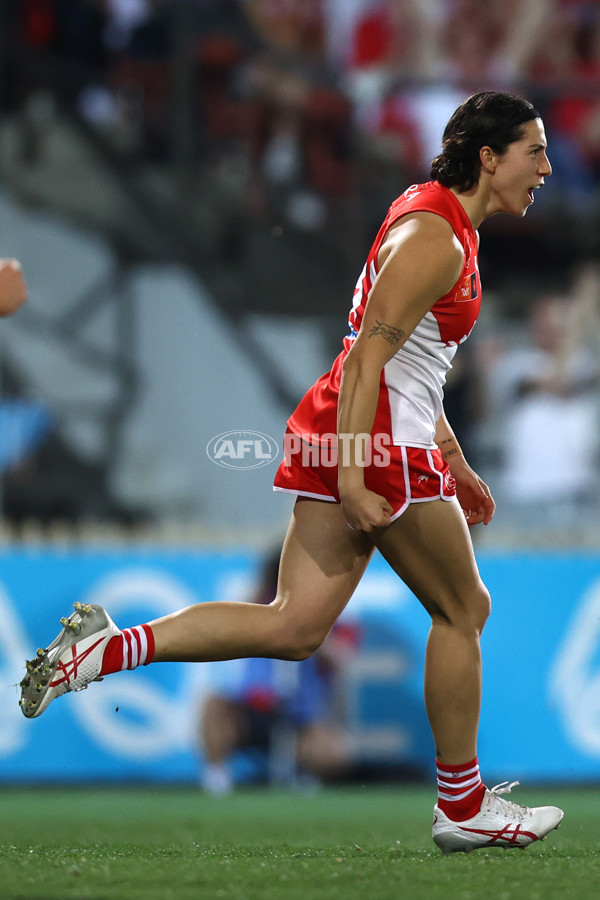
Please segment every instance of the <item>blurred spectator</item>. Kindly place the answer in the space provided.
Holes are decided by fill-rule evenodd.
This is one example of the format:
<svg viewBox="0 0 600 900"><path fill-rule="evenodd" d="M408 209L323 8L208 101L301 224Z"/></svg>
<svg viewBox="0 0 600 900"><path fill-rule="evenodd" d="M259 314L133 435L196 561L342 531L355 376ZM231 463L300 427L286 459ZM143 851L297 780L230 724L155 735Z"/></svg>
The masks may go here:
<svg viewBox="0 0 600 900"><path fill-rule="evenodd" d="M342 87L352 101L354 119L360 131L372 144L373 150L408 169L407 178L416 177L425 152L420 140L409 92L422 79L428 80L440 76L444 64L440 49L441 34L445 16L441 14L437 0L356 0L342 5L332 0L325 0L326 16L326 41L329 60L337 69Z"/></svg>
<svg viewBox="0 0 600 900"><path fill-rule="evenodd" d="M372 152L405 169L402 179L421 179L439 147L440 128L466 92L487 86L517 87L534 77L545 84L567 80L576 84L550 105L548 125L561 141L554 153L559 163L569 159L579 159L597 181L600 156L600 102L594 92L599 69L599 4L590 0L420 0L214 0L22 0L18 21L30 49L53 52L71 65L70 77L59 79L62 91L79 96L79 110L90 122L121 132L121 143L156 160L168 159L175 139L172 133L177 80L187 71L190 124L196 157L206 155L217 171L226 170L228 157L245 177L244 194L249 214L265 214L275 194L291 224L313 231L325 224L330 199L349 195L356 187L352 124L356 125ZM578 197L583 197L590 184L585 171L574 179ZM176 35L187 38L186 62Z"/></svg>
<svg viewBox="0 0 600 900"><path fill-rule="evenodd" d="M506 408L506 425L503 435L504 463L503 489L505 498L521 518L528 513L541 525L574 525L579 514L598 499L598 479L600 372L598 349L600 298L600 274L596 265L581 268L571 293L566 297L551 295L542 297L533 306L530 322L530 345L503 354L492 370L491 381L498 402Z"/></svg>
<svg viewBox="0 0 600 900"><path fill-rule="evenodd" d="M352 175L350 134L351 104L336 86L336 73L327 63L324 32L323 0L247 0L242 6L259 48L243 65L241 78L247 97L253 99L258 116L253 148L256 176L263 181L267 201L276 196L289 223L302 230L317 230L326 223L328 199L349 193Z"/></svg>
<svg viewBox="0 0 600 900"><path fill-rule="evenodd" d="M0 476L4 477L6 473L20 468L28 464L31 458L46 439L54 423L53 416L45 404L30 399L12 398L3 398L0 402Z"/></svg>
<svg viewBox="0 0 600 900"><path fill-rule="evenodd" d="M135 35L142 33L151 21L156 10L161 4L155 0L102 0L106 15L106 23L103 30L104 45L114 52L122 51L135 46Z"/></svg>
<svg viewBox="0 0 600 900"><path fill-rule="evenodd" d="M489 0L484 4L476 0L357 0L343 5L330 0L328 7L328 45L331 58L343 69L345 86L354 103L356 119L360 127L383 151L408 169L407 177L420 179L439 148L439 136L448 117L467 92L484 87L511 86L524 80L537 51L542 27L554 0Z"/></svg>
<svg viewBox="0 0 600 900"><path fill-rule="evenodd" d="M18 6L17 19L26 42L33 48L52 48L66 59L77 60L88 66L102 66L105 60L105 47L103 39L103 31L106 21L106 3L102 0L23 0Z"/></svg>
<svg viewBox="0 0 600 900"><path fill-rule="evenodd" d="M338 777L347 770L351 762L349 745L336 704L338 680L348 662L356 653L357 633L354 627L339 622L315 656L301 663L255 658L219 663L218 672L213 688L203 699L200 724L200 743L203 759L201 782L206 791L217 795L229 792L235 785L234 757L238 752L259 753L266 764L267 779L276 783L293 784L308 778L313 785L322 779ZM252 602L270 604L276 593L279 558L279 554L266 560Z"/></svg>
<svg viewBox="0 0 600 900"><path fill-rule="evenodd" d="M600 97L597 90L600 80L600 4L586 0L557 0L553 14L545 24L540 48L532 74L549 90L549 99L546 105L546 128L551 146L556 188L559 181L564 188L568 204L577 217L583 211L592 210L597 203L594 193L600 174Z"/></svg>
<svg viewBox="0 0 600 900"><path fill-rule="evenodd" d="M545 25L553 12L556 0L489 0L484 4L476 0L451 0L444 4L449 12L448 24L444 37L444 49L450 64L449 74L475 89L482 81L493 87L518 85L526 79L542 43Z"/></svg>

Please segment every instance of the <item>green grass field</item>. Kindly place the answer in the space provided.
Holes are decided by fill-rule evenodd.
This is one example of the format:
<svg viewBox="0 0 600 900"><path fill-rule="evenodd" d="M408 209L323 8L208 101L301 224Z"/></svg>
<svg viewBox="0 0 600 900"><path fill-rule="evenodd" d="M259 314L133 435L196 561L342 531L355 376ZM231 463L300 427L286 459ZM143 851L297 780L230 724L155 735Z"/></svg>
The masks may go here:
<svg viewBox="0 0 600 900"><path fill-rule="evenodd" d="M332 789L313 795L267 791L245 791L223 799L207 798L195 788L0 789L0 900L186 900L196 898L235 900L398 900L549 900L566 897L583 900L600 898L600 798L598 789L517 789L512 796L531 805L550 803L562 805L566 812L564 824L544 842L525 850L487 851L443 857L430 841L432 790L396 787Z"/></svg>

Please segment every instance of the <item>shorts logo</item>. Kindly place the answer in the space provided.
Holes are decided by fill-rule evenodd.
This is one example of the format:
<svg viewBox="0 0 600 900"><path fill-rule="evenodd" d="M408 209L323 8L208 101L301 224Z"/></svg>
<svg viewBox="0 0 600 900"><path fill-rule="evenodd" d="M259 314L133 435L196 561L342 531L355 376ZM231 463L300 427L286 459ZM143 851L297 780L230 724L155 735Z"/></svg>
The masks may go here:
<svg viewBox="0 0 600 900"><path fill-rule="evenodd" d="M425 484L427 483L429 479L429 475L422 475L418 477L418 484Z"/></svg>
<svg viewBox="0 0 600 900"><path fill-rule="evenodd" d="M456 482L452 475L448 471L444 477L444 489L450 492L454 492L456 488Z"/></svg>
<svg viewBox="0 0 600 900"><path fill-rule="evenodd" d="M251 431L227 431L212 438L207 445L206 450L208 456L217 465L231 469L256 469L270 464L276 459L279 453L279 447L274 439L263 433Z"/></svg>

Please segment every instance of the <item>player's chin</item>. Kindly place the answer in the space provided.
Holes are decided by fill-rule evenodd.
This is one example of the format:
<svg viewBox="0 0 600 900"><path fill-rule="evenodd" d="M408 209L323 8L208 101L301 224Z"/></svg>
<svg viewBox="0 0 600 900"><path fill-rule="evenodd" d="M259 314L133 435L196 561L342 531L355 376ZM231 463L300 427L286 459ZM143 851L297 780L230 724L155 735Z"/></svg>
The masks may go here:
<svg viewBox="0 0 600 900"><path fill-rule="evenodd" d="M521 206L512 208L507 208L503 210L506 214L514 217L523 218L526 214L531 204L529 201Z"/></svg>
<svg viewBox="0 0 600 900"><path fill-rule="evenodd" d="M524 197L524 198L516 202L513 208L507 211L512 215L516 217L523 218L534 202L533 192L527 192Z"/></svg>
<svg viewBox="0 0 600 900"><path fill-rule="evenodd" d="M524 201L524 205L522 209L521 216L522 218L528 210L534 203L534 193L533 189L528 191L526 200Z"/></svg>
<svg viewBox="0 0 600 900"><path fill-rule="evenodd" d="M513 213L516 217L523 218L527 213L530 207L533 203L533 200L528 199L521 207L515 209Z"/></svg>

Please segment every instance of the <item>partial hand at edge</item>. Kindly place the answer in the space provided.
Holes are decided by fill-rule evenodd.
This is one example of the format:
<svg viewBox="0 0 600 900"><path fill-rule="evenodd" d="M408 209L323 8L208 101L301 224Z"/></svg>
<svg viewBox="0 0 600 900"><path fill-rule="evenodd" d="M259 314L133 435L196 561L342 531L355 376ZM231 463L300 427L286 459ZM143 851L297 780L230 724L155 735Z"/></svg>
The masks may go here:
<svg viewBox="0 0 600 900"><path fill-rule="evenodd" d="M468 464L463 458L451 466L451 475L455 479L457 496L468 525L471 526L482 523L488 525L494 514L496 505L491 494L490 489Z"/></svg>
<svg viewBox="0 0 600 900"><path fill-rule="evenodd" d="M0 316L7 316L17 311L27 298L27 290L20 263L14 259L0 259Z"/></svg>

